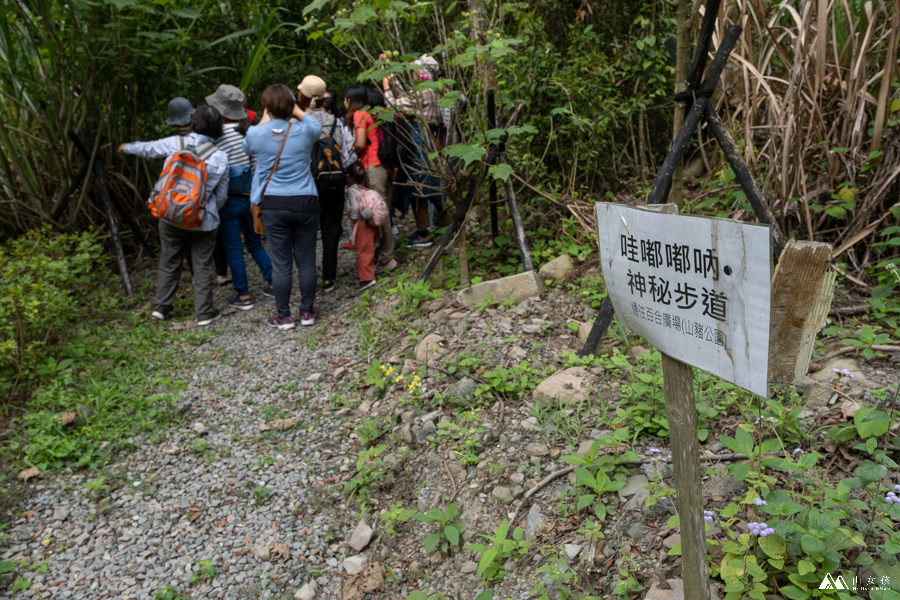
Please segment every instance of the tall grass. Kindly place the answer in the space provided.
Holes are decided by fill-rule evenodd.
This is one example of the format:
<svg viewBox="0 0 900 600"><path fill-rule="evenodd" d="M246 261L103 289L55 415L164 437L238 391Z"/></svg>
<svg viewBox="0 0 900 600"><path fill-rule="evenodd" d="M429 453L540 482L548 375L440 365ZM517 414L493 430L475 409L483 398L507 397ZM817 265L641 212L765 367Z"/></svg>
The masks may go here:
<svg viewBox="0 0 900 600"><path fill-rule="evenodd" d="M720 18L720 31L734 21L746 29L732 57L733 69L726 78L732 97L719 100L733 119L741 123L747 163L764 176L763 187L784 230L800 237L833 242L841 254L896 219L900 184L900 111L897 44L900 33L900 6L896 0L789 0L778 3L767 0L734 0ZM848 259L860 271L877 258L865 245Z"/></svg>

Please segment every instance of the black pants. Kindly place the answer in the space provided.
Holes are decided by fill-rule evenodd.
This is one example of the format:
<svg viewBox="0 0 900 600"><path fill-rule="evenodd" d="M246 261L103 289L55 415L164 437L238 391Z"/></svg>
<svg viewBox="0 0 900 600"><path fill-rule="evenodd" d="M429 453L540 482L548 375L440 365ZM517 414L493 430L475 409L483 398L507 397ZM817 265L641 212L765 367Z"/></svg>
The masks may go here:
<svg viewBox="0 0 900 600"><path fill-rule="evenodd" d="M214 257L215 269L216 275L226 277L228 273L227 253L224 243L224 239L219 229L218 232L213 257ZM188 238L186 244L185 256L187 261L190 272L193 274L194 270L192 262L192 255L190 247L190 238Z"/></svg>
<svg viewBox="0 0 900 600"><path fill-rule="evenodd" d="M323 249L322 270L322 280L327 281L336 281L338 249L342 233L342 226L341 222L344 210L344 189L334 191L324 192L320 191L319 199L321 209L320 218L321 236Z"/></svg>

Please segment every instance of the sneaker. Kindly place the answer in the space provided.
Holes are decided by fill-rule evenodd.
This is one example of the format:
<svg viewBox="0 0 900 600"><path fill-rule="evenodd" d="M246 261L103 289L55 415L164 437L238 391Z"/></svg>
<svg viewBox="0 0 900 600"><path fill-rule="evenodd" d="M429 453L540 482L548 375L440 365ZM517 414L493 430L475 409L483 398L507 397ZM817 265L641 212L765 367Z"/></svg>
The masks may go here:
<svg viewBox="0 0 900 600"><path fill-rule="evenodd" d="M384 273L386 271L393 271L398 267L398 263L395 259L391 259L390 262L385 265L376 265L375 269L375 273L378 274Z"/></svg>
<svg viewBox="0 0 900 600"><path fill-rule="evenodd" d="M423 238L416 235L406 243L408 248L422 248L422 249L431 247L433 244L429 238Z"/></svg>
<svg viewBox="0 0 900 600"><path fill-rule="evenodd" d="M344 248L350 250L355 250L356 248L355 244L351 243L353 242L348 241L341 246Z"/></svg>
<svg viewBox="0 0 900 600"><path fill-rule="evenodd" d="M334 281L325 281L323 287L323 293L329 293L335 290L336 288L336 282Z"/></svg>
<svg viewBox="0 0 900 600"><path fill-rule="evenodd" d="M197 324L200 328L201 327L207 326L214 322L218 320L222 317L221 313L217 311L215 314L209 317L201 319L198 319Z"/></svg>
<svg viewBox="0 0 900 600"><path fill-rule="evenodd" d="M367 281L362 281L358 284L357 288L357 292L361 292L375 286L377 282L375 279Z"/></svg>
<svg viewBox="0 0 900 600"><path fill-rule="evenodd" d="M217 275L216 278L217 284L221 286L226 284L231 283L232 279L231 278L227 276Z"/></svg>
<svg viewBox="0 0 900 600"><path fill-rule="evenodd" d="M302 327L309 327L315 324L315 311L311 311L307 312L301 312L301 321L300 323Z"/></svg>
<svg viewBox="0 0 900 600"><path fill-rule="evenodd" d="M392 225L391 229L392 233L394 236L398 236L399 234L399 230L397 226L396 225Z"/></svg>
<svg viewBox="0 0 900 600"><path fill-rule="evenodd" d="M270 298L274 298L274 286L269 282L262 287L261 293L265 296Z"/></svg>
<svg viewBox="0 0 900 600"><path fill-rule="evenodd" d="M252 298L241 299L240 294L228 301L228 305L233 308L240 310L249 310L254 308L254 304Z"/></svg>
<svg viewBox="0 0 900 600"><path fill-rule="evenodd" d="M267 319L267 324L272 327L282 330L289 330L294 328L295 326L294 322L291 316L281 317L276 316L278 315L273 315Z"/></svg>
<svg viewBox="0 0 900 600"><path fill-rule="evenodd" d="M160 307L152 311L151 316L162 321L166 320L169 316L172 309L168 307Z"/></svg>

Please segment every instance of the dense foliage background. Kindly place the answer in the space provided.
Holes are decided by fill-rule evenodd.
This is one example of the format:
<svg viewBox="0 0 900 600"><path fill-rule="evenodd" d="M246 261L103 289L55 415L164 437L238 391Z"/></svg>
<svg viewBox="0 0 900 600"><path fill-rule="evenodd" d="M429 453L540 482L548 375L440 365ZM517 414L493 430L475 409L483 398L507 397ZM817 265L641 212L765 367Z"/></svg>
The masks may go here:
<svg viewBox="0 0 900 600"><path fill-rule="evenodd" d="M75 132L109 171L113 190L149 226L142 203L157 173L157 164L124 160L113 151L120 142L164 135L165 105L171 97L182 94L198 104L222 82L241 85L256 108L259 92L272 81L295 85L306 73L319 73L338 91L371 70L371 58L393 45L403 46L405 56L432 51L457 78L491 63L491 77L457 83L469 93L469 118L484 121L484 87L496 86L502 118L522 101L526 107L519 124L529 126L511 141L509 160L519 176L557 202L548 204L561 217L573 215L590 231L590 200L613 195L638 196L646 192L671 138L673 71L664 41L675 32L674 7L662 0L587 0L518 2L442 0L431 4L390 0L288 2L172 0L13 0L0 7L0 103L4 115L0 128L0 229L10 237L47 222L84 162L69 136ZM868 269L896 256L900 149L897 51L900 11L895 1L734 0L723 4L718 33L734 22L746 28L715 100L789 236L832 242L856 277L865 279ZM701 130L686 162L695 210L752 219L710 136ZM56 225L65 231L103 223L95 180L89 172L85 185L74 185L73 200ZM525 189L526 217L548 200ZM490 143L483 137L464 140L469 144Z"/></svg>

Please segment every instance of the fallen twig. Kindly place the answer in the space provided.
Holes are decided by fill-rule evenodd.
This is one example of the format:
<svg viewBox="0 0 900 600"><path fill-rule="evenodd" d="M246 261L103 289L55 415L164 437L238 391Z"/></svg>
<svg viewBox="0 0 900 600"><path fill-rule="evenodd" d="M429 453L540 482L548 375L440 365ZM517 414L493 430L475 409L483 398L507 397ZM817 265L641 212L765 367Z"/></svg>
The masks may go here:
<svg viewBox="0 0 900 600"><path fill-rule="evenodd" d="M865 304L861 304L832 308L829 312L830 316L855 315L867 312L872 307L867 303Z"/></svg>

